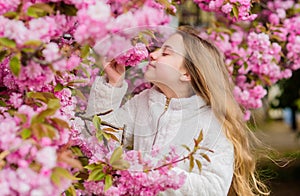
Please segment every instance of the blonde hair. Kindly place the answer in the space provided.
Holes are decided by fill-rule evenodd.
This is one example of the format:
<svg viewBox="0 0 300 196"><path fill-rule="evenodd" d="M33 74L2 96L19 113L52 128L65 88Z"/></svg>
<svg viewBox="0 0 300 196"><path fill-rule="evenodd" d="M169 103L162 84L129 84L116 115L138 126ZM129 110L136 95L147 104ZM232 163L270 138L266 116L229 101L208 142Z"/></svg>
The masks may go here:
<svg viewBox="0 0 300 196"><path fill-rule="evenodd" d="M229 78L230 78L228 71L224 62L224 56L212 43L199 37L197 32L189 27L183 26L178 28L177 34L182 36L186 52L186 56L184 64L191 77L191 82L195 92L205 100L211 107L215 115L221 123L223 130L228 138L232 143L234 147L234 171L232 183L228 195L234 195L249 196L258 194L261 195L269 195L267 188L263 183L258 180L256 173L256 161L252 152L253 148L252 143L250 143L250 139L256 140L252 132L248 127L243 118L243 110L239 104L235 101L233 94L233 85Z"/></svg>

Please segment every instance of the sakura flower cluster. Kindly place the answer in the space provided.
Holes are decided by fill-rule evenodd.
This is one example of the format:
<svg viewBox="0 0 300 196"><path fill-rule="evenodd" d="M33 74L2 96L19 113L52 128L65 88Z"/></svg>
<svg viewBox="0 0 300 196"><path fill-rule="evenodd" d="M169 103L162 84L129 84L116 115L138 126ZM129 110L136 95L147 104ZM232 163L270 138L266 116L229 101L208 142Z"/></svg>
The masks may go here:
<svg viewBox="0 0 300 196"><path fill-rule="evenodd" d="M133 5L133 7L127 7L132 10L129 12L121 10L116 10L116 5L121 2L115 1L109 1L106 3L103 1L99 1L90 4L85 8L80 9L77 14L78 20L78 26L74 34L76 40L80 43L90 43L94 48L97 53L107 57L108 59L112 59L121 54L125 54L124 60L130 54L126 54L126 51L130 50L132 47L130 40L138 35L138 33L147 27L153 27L167 24L170 20L169 16L164 11L163 7L159 7L151 0L147 0L141 8L137 5ZM141 59L145 56L144 52L140 53L134 53L136 57L129 57L136 59L134 61ZM112 17L112 13L117 14ZM137 48L141 48L139 45ZM138 62L132 62L136 64Z"/></svg>
<svg viewBox="0 0 300 196"><path fill-rule="evenodd" d="M177 173L170 168L176 166L176 162L179 158L175 151L171 149L169 154L163 159L159 159L157 150L153 150L152 154L143 154L138 151L131 150L123 152L123 159L129 163L130 167L127 169L114 171L108 175L113 175L113 184L105 191L105 184L104 180L95 180L87 181L83 183L85 190L78 191L79 194L88 195L98 194L99 195L155 195L167 189L178 189L185 183L185 177L184 173ZM74 129L72 140L79 145L81 149L89 159L89 164L96 164L100 162L105 162L108 164L113 152L118 147L119 143L110 139L107 143L101 142L94 136L96 130L92 129L92 136L84 137L82 130L85 129L80 129L81 131ZM82 120L78 119L74 122L78 128L83 126ZM110 166L108 165L103 167L103 172L107 171ZM168 166L158 168L164 163L170 163Z"/></svg>
<svg viewBox="0 0 300 196"><path fill-rule="evenodd" d="M65 144L68 140L68 130L62 129L53 129L53 132L55 139L52 140L46 136L40 138L32 128L31 119L42 111L39 109L35 109L27 105L21 105L17 111L18 115L12 117L6 112L0 116L1 123L0 132L2 136L0 140L0 150L6 161L5 165L1 165L1 170L0 174L1 178L0 182L1 192L2 195L58 195L70 186L72 181L68 179L62 179L60 186L54 184L51 178L52 172L55 167L64 167L58 160L57 150L59 146ZM51 126L43 124L44 129ZM35 135L32 138L31 135Z"/></svg>
<svg viewBox="0 0 300 196"><path fill-rule="evenodd" d="M116 58L117 63L123 65L134 66L141 62L143 60L147 59L148 57L148 51L145 45L146 44L138 43L134 46L134 47L127 51L123 54Z"/></svg>
<svg viewBox="0 0 300 196"><path fill-rule="evenodd" d="M249 118L249 110L262 107L262 98L267 94L264 87L274 84L280 80L291 77L292 71L300 68L299 64L300 60L298 43L300 39L300 33L297 27L299 21L299 15L295 14L288 15L288 13L295 13L291 10L297 9L300 5L293 1L284 2L277 0L267 2L268 9L264 9L257 19L257 24L236 24L230 24L230 31L224 31L220 29L216 31L212 31L208 34L202 33L203 38L211 39L219 47L226 57L226 62L233 81L235 85L234 92L235 98L241 105L245 107L247 116ZM262 18L268 18L267 24L260 22Z"/></svg>
<svg viewBox="0 0 300 196"><path fill-rule="evenodd" d="M254 20L257 16L256 14L252 14L250 13L251 7L251 0L245 0L241 1L233 0L226 1L222 0L194 0L195 3L203 10L217 13L225 15L228 19L235 21L241 20L244 21L250 21Z"/></svg>

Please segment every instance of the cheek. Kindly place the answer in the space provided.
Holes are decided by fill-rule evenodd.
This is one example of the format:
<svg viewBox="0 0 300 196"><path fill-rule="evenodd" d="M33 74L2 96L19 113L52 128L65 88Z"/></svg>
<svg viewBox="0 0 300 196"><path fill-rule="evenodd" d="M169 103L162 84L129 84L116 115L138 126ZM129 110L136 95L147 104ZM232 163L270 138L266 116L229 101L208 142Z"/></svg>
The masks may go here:
<svg viewBox="0 0 300 196"><path fill-rule="evenodd" d="M146 71L145 76L146 79L153 82L155 81L164 83L169 85L175 82L179 81L180 74L178 70L175 68L169 65L163 64L157 64L155 69L151 69L151 68Z"/></svg>

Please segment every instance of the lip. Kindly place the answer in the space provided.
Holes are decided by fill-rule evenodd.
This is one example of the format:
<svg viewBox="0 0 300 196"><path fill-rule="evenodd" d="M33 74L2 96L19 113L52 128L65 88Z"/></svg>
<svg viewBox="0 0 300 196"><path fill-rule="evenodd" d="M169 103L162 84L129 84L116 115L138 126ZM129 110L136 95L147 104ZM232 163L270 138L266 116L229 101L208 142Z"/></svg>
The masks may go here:
<svg viewBox="0 0 300 196"><path fill-rule="evenodd" d="M156 66L150 63L149 62L148 67L151 67L156 68Z"/></svg>

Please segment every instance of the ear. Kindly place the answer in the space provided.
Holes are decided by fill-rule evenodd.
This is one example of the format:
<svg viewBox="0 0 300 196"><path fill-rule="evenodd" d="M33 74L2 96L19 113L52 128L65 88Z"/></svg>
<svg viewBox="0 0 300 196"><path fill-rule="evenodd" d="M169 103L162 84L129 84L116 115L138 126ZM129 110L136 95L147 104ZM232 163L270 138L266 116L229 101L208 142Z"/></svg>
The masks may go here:
<svg viewBox="0 0 300 196"><path fill-rule="evenodd" d="M184 82L188 82L191 81L191 77L189 73L188 72L181 74L180 79L179 77L180 81Z"/></svg>

